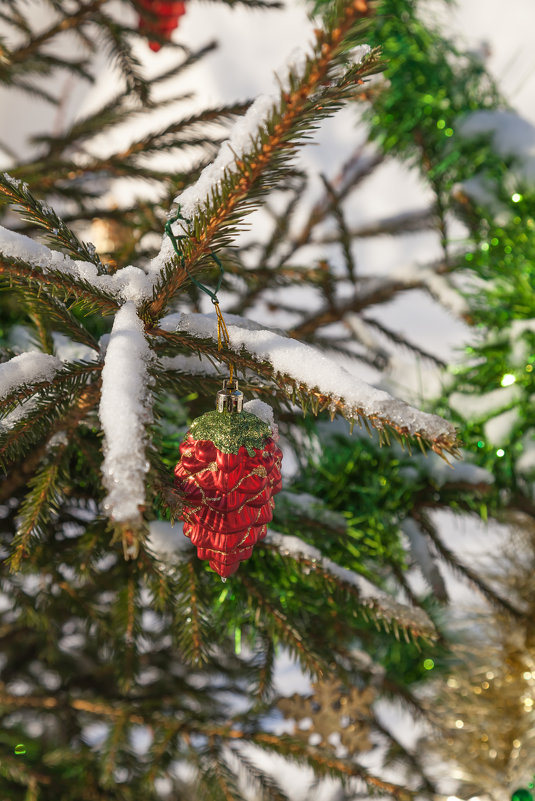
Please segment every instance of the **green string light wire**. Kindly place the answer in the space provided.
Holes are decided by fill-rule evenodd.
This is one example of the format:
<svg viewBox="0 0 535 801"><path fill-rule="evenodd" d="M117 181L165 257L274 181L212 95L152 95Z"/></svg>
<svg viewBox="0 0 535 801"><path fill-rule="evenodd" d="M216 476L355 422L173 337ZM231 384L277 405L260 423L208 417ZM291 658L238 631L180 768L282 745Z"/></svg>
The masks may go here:
<svg viewBox="0 0 535 801"><path fill-rule="evenodd" d="M224 274L224 267L220 260L212 250L210 256L218 266L220 272L215 290L211 290L200 282L189 273L185 266L185 260L183 255L180 251L178 245L178 240L185 239L187 235L175 235L172 230L172 224L177 221L190 222L181 215L180 206L175 216L169 219L164 228L165 232L171 241L175 252L181 261L182 266L186 272L192 283L209 296L214 304L219 304L217 295L221 287Z"/></svg>
<svg viewBox="0 0 535 801"><path fill-rule="evenodd" d="M216 312L218 328L218 350L222 349L223 343L230 348L230 340L226 324L219 306L218 293L221 286L224 274L224 268L222 263L212 250L209 254L220 270L215 290L211 290L200 282L190 274L185 265L185 259L178 246L178 240L185 239L186 234L175 235L172 230L172 224L180 220L188 224L189 222L186 218L182 216L179 205L176 215L168 220L164 227L165 232L168 236L173 246L175 252L181 262L181 264L192 283L209 296L214 306ZM234 369L232 362L229 366L230 383L233 381Z"/></svg>

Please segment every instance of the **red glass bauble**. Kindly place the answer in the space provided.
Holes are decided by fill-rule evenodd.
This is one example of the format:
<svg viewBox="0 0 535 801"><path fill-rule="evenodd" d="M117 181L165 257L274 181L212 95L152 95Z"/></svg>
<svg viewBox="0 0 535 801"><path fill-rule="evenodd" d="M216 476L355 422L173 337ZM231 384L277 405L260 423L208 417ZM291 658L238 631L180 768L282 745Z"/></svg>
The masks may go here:
<svg viewBox="0 0 535 801"><path fill-rule="evenodd" d="M174 29L178 27L180 17L184 14L186 10L184 2L166 2L163 0L140 0L140 5L157 17L157 19L140 14L138 26L139 30L147 32L148 34L155 33L165 39L169 40ZM149 41L149 46L153 51L157 52L161 46L159 42L153 41Z"/></svg>
<svg viewBox="0 0 535 801"><path fill-rule="evenodd" d="M175 484L185 499L181 517L184 521L184 532L196 547L199 558L209 561L210 566L222 577L228 577L238 569L240 562L250 558L254 545L266 536L268 523L272 520L274 501L273 497L281 488L281 466L282 453L271 436L262 436L260 447L252 447L250 440L244 446L239 443L239 434L226 434L225 442L215 443L208 439L196 439L190 431L180 447L181 458L175 469ZM239 415L240 423L245 423L244 418L254 418L258 424L262 425L258 419L244 412ZM213 412L202 417L214 416L221 413ZM230 449L237 452L225 452Z"/></svg>

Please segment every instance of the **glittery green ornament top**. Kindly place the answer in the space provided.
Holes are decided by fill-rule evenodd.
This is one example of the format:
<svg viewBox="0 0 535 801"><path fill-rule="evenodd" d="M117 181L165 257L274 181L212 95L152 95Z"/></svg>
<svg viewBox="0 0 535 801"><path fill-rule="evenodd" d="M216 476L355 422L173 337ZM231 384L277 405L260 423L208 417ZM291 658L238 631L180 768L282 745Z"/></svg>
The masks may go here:
<svg viewBox="0 0 535 801"><path fill-rule="evenodd" d="M271 427L255 415L244 411L237 413L210 411L201 416L192 423L189 433L195 440L211 440L220 452L237 454L242 445L246 448L250 456L254 456L254 451L263 448L267 438L271 436Z"/></svg>

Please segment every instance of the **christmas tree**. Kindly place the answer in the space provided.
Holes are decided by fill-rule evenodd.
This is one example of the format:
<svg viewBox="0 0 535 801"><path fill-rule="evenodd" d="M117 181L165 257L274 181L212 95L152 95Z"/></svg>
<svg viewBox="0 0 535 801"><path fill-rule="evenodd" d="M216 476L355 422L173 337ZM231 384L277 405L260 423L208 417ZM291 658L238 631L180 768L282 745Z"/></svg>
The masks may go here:
<svg viewBox="0 0 535 801"><path fill-rule="evenodd" d="M511 481L512 461L481 440L481 421L462 427L471 463L444 470L439 456L458 456L457 411L444 399L432 415L358 378L364 364L377 385L404 351L420 363L445 368L435 353L384 323L376 310L406 292L423 289L469 322L485 326L485 343L473 345L474 363L456 372L457 393L477 393L490 378L503 384L510 363L485 358L501 315L487 317L461 295L454 276L476 270L503 299L496 239L513 264L518 223L508 221L494 234L498 212L475 198L474 179L496 183L492 203L529 203L521 187L509 188L511 159L497 160L487 131L478 131L474 112L490 114L504 107L479 58L462 54L420 18L411 0L317 3L315 42L279 77L275 91L254 101L182 114L163 130L148 132L103 157L91 145L98 135L177 98L182 71L204 55L168 41L183 4L124 2L131 23L109 1L52 5L48 27L36 32L24 2L6 4L0 76L5 85L62 105L41 79L61 70L89 79L92 53L103 44L123 76L124 88L110 101L62 130L36 137L29 158L11 160L1 183L0 273L5 283L0 374L2 485L2 650L0 787L7 798L292 798L262 752L310 767L315 776L337 779L339 799L374 790L400 798L438 792L420 748L407 746L381 712L383 699L403 705L418 719L430 719L420 688L447 657L437 604L447 599L440 563L451 565L500 609L517 616L516 604L447 547L432 515L440 508L484 516L528 504L529 490ZM432 206L359 226L347 210L364 183L391 155L419 166L433 197ZM371 148L356 147L343 165L335 165L311 204L314 180L295 156L320 123L346 105L365 115ZM355 242L433 230L441 258L416 269L368 275L355 260ZM279 696L274 673L283 647L313 681L309 695ZM177 63L148 80L132 45L137 39L179 50ZM125 176L150 182L156 191L115 208L108 201L115 181ZM296 473L272 504L277 485L274 417L287 455L295 457ZM223 503L242 495L236 517L208 525ZM77 37L83 58L67 58L60 47L67 30ZM428 598L415 591L409 568L417 565L431 588ZM163 151L180 155L180 168L163 171L153 158ZM460 246L451 234L452 220L463 220L467 233ZM237 380L247 399L244 411L226 412L236 399ZM223 412L211 411L224 381ZM157 90L168 82L173 93L160 101ZM253 210L257 227L242 235ZM256 518L248 499L261 495ZM529 398L529 370L521 375Z"/></svg>

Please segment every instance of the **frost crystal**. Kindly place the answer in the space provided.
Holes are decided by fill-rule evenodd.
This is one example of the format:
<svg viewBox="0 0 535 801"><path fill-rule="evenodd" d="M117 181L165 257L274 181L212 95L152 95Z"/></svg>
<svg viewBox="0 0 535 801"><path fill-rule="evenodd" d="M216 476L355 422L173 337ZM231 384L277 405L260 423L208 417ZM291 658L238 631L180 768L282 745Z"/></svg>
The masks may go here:
<svg viewBox="0 0 535 801"><path fill-rule="evenodd" d="M145 426L152 420L147 387L149 378L148 365L150 358L150 349L144 335L143 324L138 316L133 301L128 301L117 312L112 329L102 372L102 391L99 413L104 435L103 483L108 492L104 505L112 519L119 522L137 522L140 518L140 508L145 504L145 475L148 469L145 452L146 441Z"/></svg>

